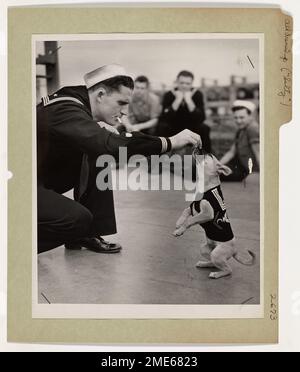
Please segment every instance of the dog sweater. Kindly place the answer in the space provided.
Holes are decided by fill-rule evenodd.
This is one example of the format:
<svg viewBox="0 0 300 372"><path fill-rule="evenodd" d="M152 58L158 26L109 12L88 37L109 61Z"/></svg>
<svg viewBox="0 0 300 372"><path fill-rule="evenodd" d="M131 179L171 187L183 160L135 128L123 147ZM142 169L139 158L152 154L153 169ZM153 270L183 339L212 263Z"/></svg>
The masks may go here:
<svg viewBox="0 0 300 372"><path fill-rule="evenodd" d="M207 200L213 208L214 212L214 220L201 224L202 228L205 230L206 234L209 239L221 242L226 242L232 240L234 236L231 226L230 221L227 215L226 207L223 196L222 191L220 185L204 193L204 195L202 199L198 201L194 201L190 206L192 215L193 215L193 205L196 211L200 214L200 204L202 200Z"/></svg>

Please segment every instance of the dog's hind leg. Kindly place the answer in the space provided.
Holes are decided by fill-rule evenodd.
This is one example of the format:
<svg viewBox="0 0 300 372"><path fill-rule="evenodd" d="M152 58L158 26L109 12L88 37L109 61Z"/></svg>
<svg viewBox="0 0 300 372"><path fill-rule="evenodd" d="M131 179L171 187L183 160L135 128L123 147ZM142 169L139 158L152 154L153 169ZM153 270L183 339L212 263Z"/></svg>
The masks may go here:
<svg viewBox="0 0 300 372"><path fill-rule="evenodd" d="M196 267L199 268L212 268L216 266L210 261L206 261L200 260L196 263Z"/></svg>
<svg viewBox="0 0 300 372"><path fill-rule="evenodd" d="M207 243L200 247L200 260L197 262L196 267L199 268L211 268L215 267L215 266L211 260L211 255L212 251L215 246L212 242L211 244L209 240Z"/></svg>
<svg viewBox="0 0 300 372"><path fill-rule="evenodd" d="M214 272L210 273L209 277L213 279L218 279L232 274L232 270L228 262L229 257L228 256L228 251L227 247L221 244L215 248L211 254L211 260L214 266L218 268L220 271L218 272Z"/></svg>

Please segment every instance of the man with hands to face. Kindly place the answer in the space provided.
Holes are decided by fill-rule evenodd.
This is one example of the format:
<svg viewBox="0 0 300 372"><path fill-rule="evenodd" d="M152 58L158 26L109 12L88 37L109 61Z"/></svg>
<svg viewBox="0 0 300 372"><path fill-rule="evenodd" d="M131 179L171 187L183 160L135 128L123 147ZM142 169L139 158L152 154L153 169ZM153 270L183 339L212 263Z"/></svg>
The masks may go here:
<svg viewBox="0 0 300 372"><path fill-rule="evenodd" d="M193 78L187 73L183 74L184 72L180 73L184 75L179 75L177 79L177 88L176 88L171 92L175 95L175 100L172 105L173 108L176 112L179 108L179 107L185 103L189 111L192 112L196 109L196 105L191 97L195 94L196 90L196 89L192 87Z"/></svg>
<svg viewBox="0 0 300 372"><path fill-rule="evenodd" d="M193 87L194 76L191 72L183 70L178 75L176 81L176 86L173 90L166 93L163 99L163 104L162 102L163 110L160 118L159 129L161 134L166 135L173 135L178 133L184 129L188 129L197 133L202 137L203 147L207 152L211 152L211 145L209 135L209 127L203 123L205 119L205 112L202 92Z"/></svg>

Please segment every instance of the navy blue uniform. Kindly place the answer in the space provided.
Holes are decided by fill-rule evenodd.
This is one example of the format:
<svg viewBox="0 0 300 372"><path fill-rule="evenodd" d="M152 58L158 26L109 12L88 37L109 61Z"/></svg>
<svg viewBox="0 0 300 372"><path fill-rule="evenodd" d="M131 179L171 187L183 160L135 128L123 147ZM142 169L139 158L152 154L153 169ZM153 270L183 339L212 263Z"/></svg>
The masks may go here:
<svg viewBox="0 0 300 372"><path fill-rule="evenodd" d="M87 90L85 86L63 87L54 94L45 98L37 107L37 143L38 187L38 248L40 252L54 248L62 244L74 241L82 237L108 235L116 233L116 225L112 190L99 191L96 187L96 175L102 170L96 167L96 160L99 155L106 154L112 155L118 158L120 147L126 147L129 155L140 154L147 156L161 154L162 148L162 141L157 137L150 136L137 132L128 137L114 134L101 127L93 119ZM74 188L74 201L60 195Z"/></svg>
<svg viewBox="0 0 300 372"><path fill-rule="evenodd" d="M203 199L199 201L194 201L191 205L191 211L193 215L193 205L196 211L200 214L200 204L202 200L206 200L210 203L214 211L214 216L213 220L205 223L201 224L202 227L205 231L208 238L212 240L222 242L226 242L232 240L234 237L231 226L230 221L227 215L226 207L223 196L222 191L220 185L204 193Z"/></svg>

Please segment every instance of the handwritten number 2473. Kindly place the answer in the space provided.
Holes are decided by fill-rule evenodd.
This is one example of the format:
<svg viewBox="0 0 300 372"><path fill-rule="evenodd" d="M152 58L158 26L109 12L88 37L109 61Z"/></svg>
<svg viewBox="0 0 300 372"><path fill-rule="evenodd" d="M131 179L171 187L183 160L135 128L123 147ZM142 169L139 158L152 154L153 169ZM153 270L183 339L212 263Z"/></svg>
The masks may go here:
<svg viewBox="0 0 300 372"><path fill-rule="evenodd" d="M272 321L276 321L278 319L277 304L277 296L275 295L271 295L271 302L270 307L271 305L270 314L270 318Z"/></svg>

